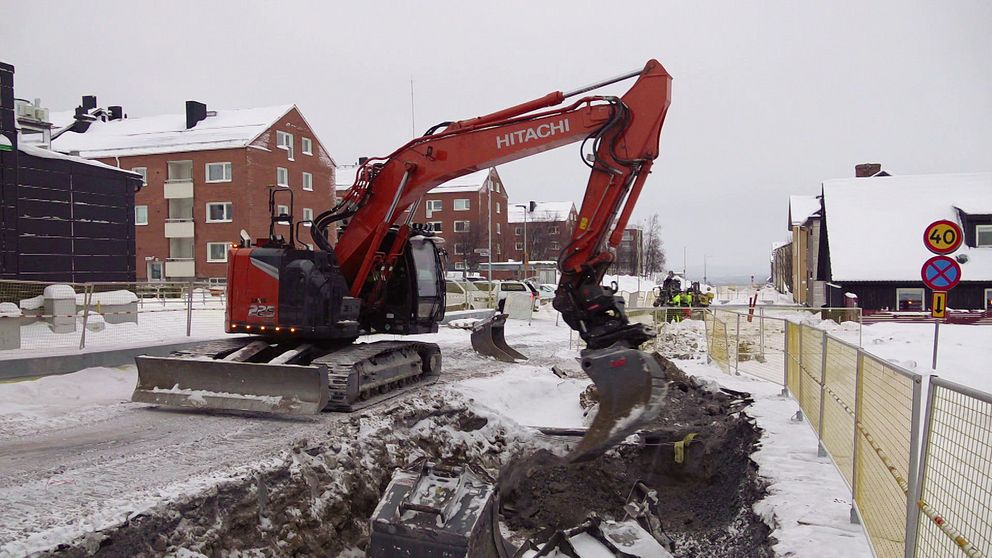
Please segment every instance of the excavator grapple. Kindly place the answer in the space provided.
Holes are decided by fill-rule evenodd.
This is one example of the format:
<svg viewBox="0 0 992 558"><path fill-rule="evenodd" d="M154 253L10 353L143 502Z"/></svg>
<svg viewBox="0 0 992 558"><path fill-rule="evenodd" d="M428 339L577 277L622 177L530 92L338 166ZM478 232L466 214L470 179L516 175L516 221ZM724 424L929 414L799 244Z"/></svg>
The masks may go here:
<svg viewBox="0 0 992 558"><path fill-rule="evenodd" d="M473 349L479 354L492 357L499 361L511 363L521 360L527 360L526 356L509 346L505 339L505 325L508 315L497 312L488 318L475 323L472 327L471 342Z"/></svg>

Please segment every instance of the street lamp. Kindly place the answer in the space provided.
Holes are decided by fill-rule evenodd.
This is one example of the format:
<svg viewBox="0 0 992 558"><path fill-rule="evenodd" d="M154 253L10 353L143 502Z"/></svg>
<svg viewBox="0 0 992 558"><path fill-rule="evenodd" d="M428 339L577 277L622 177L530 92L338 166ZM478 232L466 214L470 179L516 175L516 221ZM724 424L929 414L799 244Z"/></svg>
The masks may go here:
<svg viewBox="0 0 992 558"><path fill-rule="evenodd" d="M523 240L524 244L523 257L523 269L524 275L522 279L527 279L529 275L529 267L527 233L528 213L533 211L536 207L536 202L530 201L526 204L515 204L516 207L520 207L524 209L524 219Z"/></svg>

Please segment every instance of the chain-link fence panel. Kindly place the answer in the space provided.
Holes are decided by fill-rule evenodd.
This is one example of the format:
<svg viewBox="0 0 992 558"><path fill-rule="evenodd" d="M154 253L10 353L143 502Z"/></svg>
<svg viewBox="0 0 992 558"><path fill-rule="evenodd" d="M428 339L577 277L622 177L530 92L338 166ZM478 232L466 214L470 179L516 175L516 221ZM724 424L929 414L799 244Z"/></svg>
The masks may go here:
<svg viewBox="0 0 992 558"><path fill-rule="evenodd" d="M856 440L857 468L855 474L854 495L863 523L877 555L881 557L903 556L905 552L907 525L907 505L911 483L915 476L915 457L918 446L916 419L919 413L920 376L901 369L884 360L862 352L860 378L860 403L858 407L858 434Z"/></svg>
<svg viewBox="0 0 992 558"><path fill-rule="evenodd" d="M931 376L927 409L927 420L919 500L920 511L916 551L918 558L938 556L975 558L989 556L992 551L992 395Z"/></svg>
<svg viewBox="0 0 992 558"><path fill-rule="evenodd" d="M858 349L827 335L826 339L823 377L825 386L821 412L821 439L823 446L830 454L849 487L853 486L854 466L854 447L855 415L857 384Z"/></svg>
<svg viewBox="0 0 992 558"><path fill-rule="evenodd" d="M144 346L179 341L191 338L213 338L224 335L224 314L226 295L223 285L190 282L53 284L37 282L1 281L0 286L0 337L0 358L68 353L87 348L115 348Z"/></svg>
<svg viewBox="0 0 992 558"><path fill-rule="evenodd" d="M731 373L729 339L727 329L727 324L716 316L713 311L704 312L704 321L706 325L706 333L708 356L711 362L715 362L725 373Z"/></svg>

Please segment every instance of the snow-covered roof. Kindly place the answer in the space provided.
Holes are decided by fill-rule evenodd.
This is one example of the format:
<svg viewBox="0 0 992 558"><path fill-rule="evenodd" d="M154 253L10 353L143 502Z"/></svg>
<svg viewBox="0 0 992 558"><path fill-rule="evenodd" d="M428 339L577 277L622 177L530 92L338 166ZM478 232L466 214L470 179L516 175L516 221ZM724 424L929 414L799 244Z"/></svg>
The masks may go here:
<svg viewBox="0 0 992 558"><path fill-rule="evenodd" d="M933 255L923 246L924 229L933 221L945 219L961 224L955 207L961 202L970 207L992 207L992 173L976 173L832 179L823 183L824 206L832 279L836 281L921 281L920 272L923 263ZM992 280L992 248L971 248L964 246L951 256L966 254L969 260L962 264L962 281Z"/></svg>
<svg viewBox="0 0 992 558"><path fill-rule="evenodd" d="M562 222L567 221L570 215L575 209L574 204L569 201L555 201L553 202L537 202L534 211L530 212L526 212L526 221L531 222ZM507 219L509 223L521 223L525 222L525 204L519 204L510 203L507 212Z"/></svg>
<svg viewBox="0 0 992 558"><path fill-rule="evenodd" d="M53 149L65 153L78 152L81 157L93 158L236 148L247 146L292 109L295 105L278 106L248 109L217 110L215 116L210 116L196 124L193 128L187 129L185 113L129 118L104 122L99 120L92 123L85 133L67 132L52 141Z"/></svg>
<svg viewBox="0 0 992 558"><path fill-rule="evenodd" d="M39 147L29 144L25 144L18 142L18 151L28 155L42 158L51 159L65 160L87 165L116 171L139 176L138 174L131 171L105 164L98 161L86 159L81 157L68 155Z"/></svg>
<svg viewBox="0 0 992 558"><path fill-rule="evenodd" d="M809 218L819 214L820 208L820 201L819 196L794 195L789 197L789 206L790 226L796 226L801 225L806 222Z"/></svg>
<svg viewBox="0 0 992 558"><path fill-rule="evenodd" d="M359 165L339 165L335 167L335 186L336 190L347 190L353 185L356 178L359 167Z"/></svg>
<svg viewBox="0 0 992 558"><path fill-rule="evenodd" d="M485 169L453 179L438 186L432 189L431 192L440 193L477 192L482 190L485 183L489 176L490 169Z"/></svg>

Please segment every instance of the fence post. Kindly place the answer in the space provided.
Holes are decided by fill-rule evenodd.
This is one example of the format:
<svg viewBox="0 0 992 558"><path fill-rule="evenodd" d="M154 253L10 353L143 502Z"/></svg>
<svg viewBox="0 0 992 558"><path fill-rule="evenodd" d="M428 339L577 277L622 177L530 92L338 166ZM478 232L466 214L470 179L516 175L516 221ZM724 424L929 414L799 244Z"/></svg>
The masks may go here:
<svg viewBox="0 0 992 558"><path fill-rule="evenodd" d="M783 359L784 364L783 369L783 388L781 394L784 398L789 396L789 361L792 356L789 351L790 350L789 337L789 323L788 319L783 321L784 330L783 334L784 338Z"/></svg>
<svg viewBox="0 0 992 558"><path fill-rule="evenodd" d="M799 396L798 400L800 405L800 412L802 412L802 407L804 392L804 377L805 373L804 368L803 348L804 332L805 326L800 323L798 328L799 336L799 360L798 364L799 370Z"/></svg>
<svg viewBox="0 0 992 558"><path fill-rule="evenodd" d="M913 401L911 435L909 472L908 476L909 490L907 497L907 508L905 554L905 558L914 558L916 553L917 535L920 512L917 503L923 498L921 493L926 463L920 468L920 456L922 449L920 443L920 429L922 414L922 378L916 377L913 384ZM926 407L926 418L924 442L929 443L930 432L935 392L933 380L936 376L931 376Z"/></svg>
<svg viewBox="0 0 992 558"><path fill-rule="evenodd" d="M860 523L857 506L858 490L860 479L860 473L859 468L861 464L861 457L859 449L859 425L861 424L862 410L863 379L864 359L864 353L860 348L857 353L855 383L855 398L853 444L852 469L852 500L850 516L850 520L852 524L856 524Z"/></svg>
<svg viewBox="0 0 992 558"><path fill-rule="evenodd" d="M735 375L740 375L739 370L739 366L740 358L739 360L740 338L740 313L736 313L737 318L736 321L736 325L735 354Z"/></svg>
<svg viewBox="0 0 992 558"><path fill-rule="evenodd" d="M187 300L187 324L186 333L187 337L191 337L191 322L192 316L193 294L193 280L190 280L188 287Z"/></svg>
<svg viewBox="0 0 992 558"><path fill-rule="evenodd" d="M763 360L765 358L764 347L764 308L759 306L759 354Z"/></svg>
<svg viewBox="0 0 992 558"><path fill-rule="evenodd" d="M817 430L818 436L818 457L825 457L828 455L823 442L823 435L825 406L824 403L826 393L826 376L827 344L827 334L824 330L822 333L821 353L820 389L818 426Z"/></svg>
<svg viewBox="0 0 992 558"><path fill-rule="evenodd" d="M92 293L92 285L88 284L84 284L84 311L81 335L79 349L82 350L85 348L85 342L88 320L89 309ZM72 317L75 319L76 315Z"/></svg>

